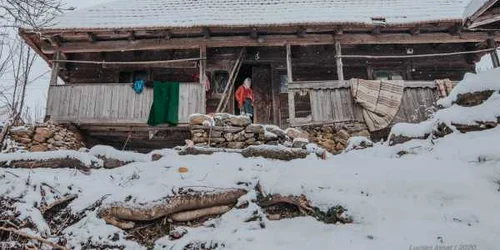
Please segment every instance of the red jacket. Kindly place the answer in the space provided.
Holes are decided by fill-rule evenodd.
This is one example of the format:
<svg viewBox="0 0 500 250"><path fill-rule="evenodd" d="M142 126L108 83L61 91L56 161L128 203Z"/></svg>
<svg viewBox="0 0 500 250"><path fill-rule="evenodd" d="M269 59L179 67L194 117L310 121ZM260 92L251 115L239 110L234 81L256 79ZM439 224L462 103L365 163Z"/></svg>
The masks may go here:
<svg viewBox="0 0 500 250"><path fill-rule="evenodd" d="M243 107L244 100L248 98L249 99L253 102L253 93L252 89L246 88L242 85L236 90L235 94L235 98L238 104L238 107L241 108Z"/></svg>

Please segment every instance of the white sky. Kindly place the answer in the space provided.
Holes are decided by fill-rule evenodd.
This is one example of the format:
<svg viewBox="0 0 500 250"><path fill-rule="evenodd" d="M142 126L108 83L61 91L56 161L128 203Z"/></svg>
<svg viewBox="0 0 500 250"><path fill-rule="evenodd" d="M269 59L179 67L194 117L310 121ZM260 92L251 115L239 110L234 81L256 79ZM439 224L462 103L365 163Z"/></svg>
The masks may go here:
<svg viewBox="0 0 500 250"><path fill-rule="evenodd" d="M40 77L28 86L27 93L26 106L31 110L29 110L32 115L37 121L41 121L43 119L44 115L47 98L47 93L50 77L50 70L47 64L43 60L39 59L36 63L33 72L33 78ZM89 7L98 4L114 1L116 0L65 0L66 7L74 7L78 9ZM491 64L491 60L489 56L485 56L482 61L478 65L478 71L483 71L492 68ZM9 83L8 78L4 77L0 83L0 85L5 85Z"/></svg>
<svg viewBox="0 0 500 250"><path fill-rule="evenodd" d="M32 78L40 77L28 86L27 92L26 105L30 110L29 110L33 117L38 121L43 120L47 98L47 92L50 79L50 69L46 62L39 58L33 69ZM112 0L65 0L66 7L74 7L78 9L89 7L97 4L114 1ZM6 79L2 79L3 84L8 84L8 78Z"/></svg>

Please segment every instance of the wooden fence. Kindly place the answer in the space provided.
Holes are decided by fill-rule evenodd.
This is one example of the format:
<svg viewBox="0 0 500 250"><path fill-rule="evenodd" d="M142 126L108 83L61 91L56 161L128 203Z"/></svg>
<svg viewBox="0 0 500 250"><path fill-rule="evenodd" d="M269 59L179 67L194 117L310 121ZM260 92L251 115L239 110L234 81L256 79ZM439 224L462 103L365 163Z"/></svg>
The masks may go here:
<svg viewBox="0 0 500 250"><path fill-rule="evenodd" d="M352 100L350 87L348 81L337 81L293 82L288 85L289 117L291 126L297 126L309 124L315 124L338 123L352 121L356 121L363 122L362 108ZM415 123L427 119L431 109L434 107L437 100L437 90L434 82L420 81L405 81L405 88L402 103L393 123L400 122L406 122ZM296 106L295 99L297 95L309 95L310 105L310 114L306 117L296 117Z"/></svg>
<svg viewBox="0 0 500 250"><path fill-rule="evenodd" d="M49 89L47 108L47 114L53 120L57 122L70 122L80 124L100 124L111 123L136 124L134 123L144 124L147 122L153 98L153 92L152 88L145 88L141 94L138 94L132 89L131 84L103 83L99 84L80 84L52 85ZM200 83L181 83L179 90L180 94L179 105L179 119L180 123L187 123L190 114L195 113L204 113L204 104L202 95L203 87Z"/></svg>

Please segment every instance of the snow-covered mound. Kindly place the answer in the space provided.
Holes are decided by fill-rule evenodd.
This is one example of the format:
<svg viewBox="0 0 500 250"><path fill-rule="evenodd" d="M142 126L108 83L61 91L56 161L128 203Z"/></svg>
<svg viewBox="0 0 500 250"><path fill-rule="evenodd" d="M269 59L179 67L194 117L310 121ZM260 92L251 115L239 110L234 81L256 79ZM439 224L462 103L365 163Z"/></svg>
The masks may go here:
<svg viewBox="0 0 500 250"><path fill-rule="evenodd" d="M93 170L90 175L83 175L70 169L0 169L0 197L18 199L15 205L21 217L31 217L37 228L31 234L46 235L49 229L37 205L42 199L41 189L49 185L54 191L45 193L45 201L52 202L57 195L69 193L79 195L69 206L73 212L80 212L105 196L104 204L127 201L137 207L170 195L181 187L245 188L249 191L248 199L252 199L253 189L258 182L266 194L279 193L285 195L306 195L313 205L325 209L338 205L346 207L355 224L328 225L307 217L265 222L265 229L256 221L244 222L259 209L252 205L246 208L232 210L218 218L210 220L195 228L185 227L175 230L187 230L187 234L178 241L164 237L157 240L152 249L182 249L188 244L200 242L231 249L411 249L410 246L442 246L471 244L482 250L497 250L500 227L499 207L500 153L500 127L490 130L464 134L456 133L434 141L414 141L392 147L376 143L372 148L350 152L323 160L313 157L288 162L255 158L243 158L240 154L218 153L202 156L179 156L175 151L167 150L162 151L163 158L157 161L132 163L120 168ZM68 240L68 246L80 249L88 242L103 245L123 246L127 249L146 249L146 247L127 239L124 231L104 222L95 212L88 212L82 220L61 232ZM121 155L104 148L96 149L124 161L132 159L149 159L149 155Z"/></svg>
<svg viewBox="0 0 500 250"><path fill-rule="evenodd" d="M462 81L456 86L452 90L448 97L439 100L437 104L442 106L446 108L451 107L453 103L457 100L458 95L468 93L478 92L490 90L500 90L500 68L496 68L491 70L490 70L476 74L472 73L467 73Z"/></svg>
<svg viewBox="0 0 500 250"><path fill-rule="evenodd" d="M390 138L401 136L409 138L425 138L439 130L439 126L445 126L453 131L457 131L456 126L475 126L479 127L485 124L497 124L500 117L500 79L500 68L477 74L467 74L464 79L454 88L448 97L439 100L437 104L444 108L439 110L430 119L421 123L417 124L402 123L394 125L391 131ZM474 100L474 105L470 105L462 106L456 102L459 96L469 94L468 98L476 99L480 100ZM488 91L486 94L482 91Z"/></svg>

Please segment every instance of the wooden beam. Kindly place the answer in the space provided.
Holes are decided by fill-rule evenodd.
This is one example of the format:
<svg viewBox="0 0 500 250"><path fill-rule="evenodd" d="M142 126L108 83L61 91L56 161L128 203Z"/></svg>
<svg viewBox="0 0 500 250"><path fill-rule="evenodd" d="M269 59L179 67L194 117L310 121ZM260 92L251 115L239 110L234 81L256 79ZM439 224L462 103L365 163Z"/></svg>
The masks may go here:
<svg viewBox="0 0 500 250"><path fill-rule="evenodd" d="M134 31L129 31L128 36L128 40L130 41L134 41L136 40L136 36Z"/></svg>
<svg viewBox="0 0 500 250"><path fill-rule="evenodd" d="M371 33L373 34L371 35L378 35L382 34L382 31L381 31L383 27L381 26L377 26L373 28Z"/></svg>
<svg viewBox="0 0 500 250"><path fill-rule="evenodd" d="M94 33L90 32L87 33L88 37L88 41L91 43L93 43L97 41L96 35Z"/></svg>
<svg viewBox="0 0 500 250"><path fill-rule="evenodd" d="M170 30L165 30L161 32L163 34L161 35L164 39L169 40L172 38L172 34Z"/></svg>
<svg viewBox="0 0 500 250"><path fill-rule="evenodd" d="M60 47L63 41L62 37L59 35L56 35L52 36L48 39L50 44L52 44L50 45L57 48Z"/></svg>
<svg viewBox="0 0 500 250"><path fill-rule="evenodd" d="M500 67L500 59L498 55L498 53L496 49L497 48L496 43L493 39L488 39L487 42L489 48L495 48L495 50L491 51L490 54L492 61L494 69Z"/></svg>
<svg viewBox="0 0 500 250"><path fill-rule="evenodd" d="M288 99L289 117L289 122L292 126L294 123L296 118L295 117L295 102L294 98L295 96L295 92L291 90L288 90Z"/></svg>
<svg viewBox="0 0 500 250"><path fill-rule="evenodd" d="M335 50L336 54L335 55L337 68L337 72L338 80L342 81L344 80L343 65L341 47L341 43L338 41L336 41L335 44Z"/></svg>
<svg viewBox="0 0 500 250"><path fill-rule="evenodd" d="M199 75L199 80L202 85L201 101L202 105L200 112L205 113L206 111L206 89L205 84L206 72L207 52L207 47L203 45L201 46L200 47L200 57L199 70L200 68Z"/></svg>
<svg viewBox="0 0 500 250"><path fill-rule="evenodd" d="M162 62L150 64L152 63L150 63L144 64L146 63L140 63L120 64L102 64L102 67L108 69L127 69L136 70L148 68L161 68L182 69L188 69L186 68L194 69L198 68L198 64L197 61L187 61L185 62L175 62L171 63L167 62L160 63Z"/></svg>
<svg viewBox="0 0 500 250"><path fill-rule="evenodd" d="M57 85L57 82L59 70L59 64L60 64L57 60L59 60L61 56L61 52L57 52L57 53L53 55L54 59L57 61L56 62L52 62L52 68L50 81L50 85Z"/></svg>
<svg viewBox="0 0 500 250"><path fill-rule="evenodd" d="M242 48L235 62L234 66L233 66L226 85L221 98L217 107L216 110L217 113L225 111L228 104L232 98L233 91L235 83L235 81L239 73L242 64L246 55L246 48Z"/></svg>
<svg viewBox="0 0 500 250"><path fill-rule="evenodd" d="M421 25L416 25L416 26L410 29L409 31L411 35L416 36L414 35L419 35L421 31L420 26Z"/></svg>
<svg viewBox="0 0 500 250"><path fill-rule="evenodd" d="M292 59L291 46L292 45L288 44L286 46L286 56L287 72L288 82L292 82L293 81L292 64Z"/></svg>
<svg viewBox="0 0 500 250"><path fill-rule="evenodd" d="M482 5L483 6L479 9L468 18L470 23L474 21L481 15L496 3L499 0L488 0Z"/></svg>
<svg viewBox="0 0 500 250"><path fill-rule="evenodd" d="M258 39L259 38L258 29L254 27L254 28L251 29L250 34L250 38L254 39Z"/></svg>
<svg viewBox="0 0 500 250"><path fill-rule="evenodd" d="M208 27L204 27L203 29L202 27L202 34L205 39L210 39L211 35L210 34L210 29Z"/></svg>
<svg viewBox="0 0 500 250"><path fill-rule="evenodd" d="M461 24L457 24L453 26L449 29L449 33L454 36L459 36L461 33L463 28Z"/></svg>
<svg viewBox="0 0 500 250"><path fill-rule="evenodd" d="M300 38L295 35L275 35L261 36L258 40L245 36L211 37L211 39L199 38L177 38L169 40L161 39L142 39L134 41L121 40L113 41L98 41L94 43L86 42L72 42L62 43L59 48L42 44L42 51L47 54L53 54L57 50L67 53L86 53L108 51L160 50L175 49L196 49L203 45L214 48L219 47L245 47L268 46L284 46L287 44L300 46L313 45L327 45L332 44L337 40L342 44L348 45L355 44L414 44L437 43L458 43L483 42L490 37L487 32L463 32L459 35L452 35L448 33L427 33L416 36L407 33L389 34L383 34L376 36L368 34L346 34L335 37L331 35L323 34L312 35L308 33L305 37ZM500 36L496 36L494 41L500 41Z"/></svg>
<svg viewBox="0 0 500 250"><path fill-rule="evenodd" d="M496 8L487 12L483 15L478 18L473 22L470 24L469 28L473 29L478 27L484 25L500 21L500 8Z"/></svg>
<svg viewBox="0 0 500 250"><path fill-rule="evenodd" d="M307 32L307 30L303 27L299 27L297 30L297 36L302 38L306 36Z"/></svg>

